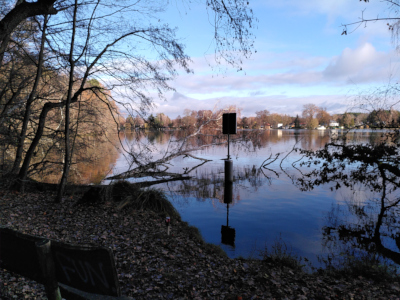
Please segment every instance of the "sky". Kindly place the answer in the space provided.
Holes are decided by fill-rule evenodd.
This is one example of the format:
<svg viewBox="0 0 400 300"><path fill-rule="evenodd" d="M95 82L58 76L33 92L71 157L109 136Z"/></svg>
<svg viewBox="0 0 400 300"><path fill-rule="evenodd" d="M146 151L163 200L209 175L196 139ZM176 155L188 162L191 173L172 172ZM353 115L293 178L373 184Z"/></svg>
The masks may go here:
<svg viewBox="0 0 400 300"><path fill-rule="evenodd" d="M391 15L385 2L371 0L367 3L357 0L309 0L305 1L291 0L250 0L250 5L258 21L254 32L256 53L243 62L243 71L238 73L236 69L229 68L224 72L219 72L209 66L214 61L212 43L213 28L209 24L204 1L194 2L189 7L177 1L165 14L165 19L175 23L178 28L178 35L186 46L186 50L192 61L193 74L182 73L169 83L176 91L166 93L167 102L156 100L156 107L151 113L164 113L172 118L182 115L185 108L193 110L223 108L232 105L242 109L242 116L255 116L256 111L267 110L271 112L292 115L301 114L304 104L312 103L325 108L331 114L352 111L351 102L355 95L370 87L397 81L399 73L400 52L396 51L386 22L371 22L358 28L348 27L348 35L341 35L344 29L342 25L358 21L363 13L365 18Z"/></svg>

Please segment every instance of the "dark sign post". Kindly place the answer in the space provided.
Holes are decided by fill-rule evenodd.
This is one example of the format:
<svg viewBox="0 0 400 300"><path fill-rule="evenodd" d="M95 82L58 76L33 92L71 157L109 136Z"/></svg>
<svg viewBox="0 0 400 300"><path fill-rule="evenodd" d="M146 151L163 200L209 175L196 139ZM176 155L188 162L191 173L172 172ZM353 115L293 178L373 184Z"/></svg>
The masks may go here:
<svg viewBox="0 0 400 300"><path fill-rule="evenodd" d="M224 113L223 116L223 134L236 134L237 132L237 128L236 113Z"/></svg>
<svg viewBox="0 0 400 300"><path fill-rule="evenodd" d="M228 157L226 158L230 159L229 149L230 135L231 134L236 134L237 132L237 128L236 113L226 113L221 117L223 117L222 120L223 134L227 134L228 136Z"/></svg>

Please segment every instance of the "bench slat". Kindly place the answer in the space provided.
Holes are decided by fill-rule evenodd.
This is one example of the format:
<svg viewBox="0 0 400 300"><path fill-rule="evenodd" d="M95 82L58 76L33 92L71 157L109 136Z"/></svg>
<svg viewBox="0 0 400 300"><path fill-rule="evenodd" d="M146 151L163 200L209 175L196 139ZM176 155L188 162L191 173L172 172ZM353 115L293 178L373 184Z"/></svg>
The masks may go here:
<svg viewBox="0 0 400 300"><path fill-rule="evenodd" d="M134 300L134 298L126 296L118 296L118 297L103 295L91 293L84 292L66 285L59 283L59 285L63 298L70 300Z"/></svg>

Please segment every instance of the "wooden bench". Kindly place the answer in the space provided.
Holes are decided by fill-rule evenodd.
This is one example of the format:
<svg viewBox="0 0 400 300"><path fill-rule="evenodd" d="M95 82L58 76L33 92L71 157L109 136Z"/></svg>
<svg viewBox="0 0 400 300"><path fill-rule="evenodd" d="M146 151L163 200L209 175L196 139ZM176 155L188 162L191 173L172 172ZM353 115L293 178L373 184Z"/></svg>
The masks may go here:
<svg viewBox="0 0 400 300"><path fill-rule="evenodd" d="M0 266L3 268L34 280L45 285L46 293L49 300L61 300L62 298L76 300L90 299L107 300L127 300L133 298L120 295L120 291L114 259L111 249L103 247L98 247L79 245L73 245L57 241L18 232L4 226L0 226Z"/></svg>

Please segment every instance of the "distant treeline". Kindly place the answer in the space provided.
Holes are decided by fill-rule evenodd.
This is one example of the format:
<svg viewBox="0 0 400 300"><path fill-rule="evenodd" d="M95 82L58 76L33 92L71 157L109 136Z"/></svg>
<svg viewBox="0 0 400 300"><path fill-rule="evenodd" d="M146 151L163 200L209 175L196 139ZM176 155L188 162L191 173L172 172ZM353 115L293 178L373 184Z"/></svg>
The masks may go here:
<svg viewBox="0 0 400 300"><path fill-rule="evenodd" d="M303 106L303 110L301 115L292 116L285 114L271 113L267 110L257 111L255 117L241 117L241 109L234 109L230 108L230 112L237 111L237 124L239 128L247 129L278 128L315 128L319 126L334 127L342 127L350 128L363 126L364 127L399 127L400 123L400 112L396 110L374 110L368 113L350 112L346 112L342 114L329 114L325 108L319 107L314 104L307 104ZM122 127L126 129L145 128L159 129L160 128L188 128L192 127L197 128L212 118L217 121L212 124L221 126L221 119L215 116L220 116L225 110L220 110L216 112L209 110L193 110L185 109L183 115L176 118L172 119L163 113L153 114L145 118L138 115L127 117Z"/></svg>

